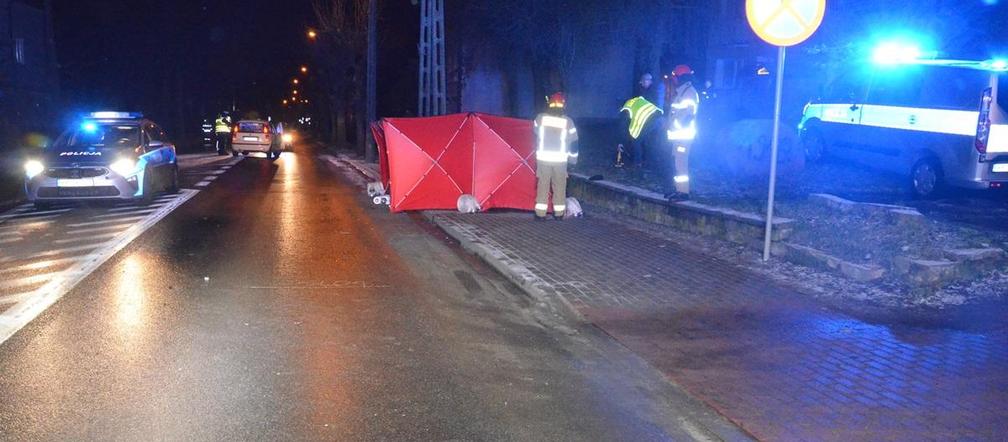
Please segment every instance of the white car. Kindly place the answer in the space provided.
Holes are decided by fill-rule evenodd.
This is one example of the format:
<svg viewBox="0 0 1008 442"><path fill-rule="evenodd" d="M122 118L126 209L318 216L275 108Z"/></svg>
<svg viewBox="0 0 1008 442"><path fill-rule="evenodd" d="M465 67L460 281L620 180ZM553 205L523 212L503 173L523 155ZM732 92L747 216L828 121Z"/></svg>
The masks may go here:
<svg viewBox="0 0 1008 442"><path fill-rule="evenodd" d="M274 131L268 122L261 120L240 120L233 126L231 147L233 156L241 155L247 155L252 152L260 152L265 154L267 159L274 160L279 158L281 152L280 143L278 136Z"/></svg>

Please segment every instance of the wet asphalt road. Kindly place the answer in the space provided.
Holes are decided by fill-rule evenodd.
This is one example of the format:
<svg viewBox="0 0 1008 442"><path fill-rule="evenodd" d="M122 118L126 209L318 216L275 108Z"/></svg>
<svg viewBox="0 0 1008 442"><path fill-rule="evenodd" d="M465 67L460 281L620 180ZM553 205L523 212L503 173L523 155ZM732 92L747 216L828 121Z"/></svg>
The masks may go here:
<svg viewBox="0 0 1008 442"><path fill-rule="evenodd" d="M460 252L419 219L370 207L351 179L317 159L312 146L301 146L274 163L258 158L245 159L106 262L59 301L0 346L0 439L240 440L347 439L496 440L684 440L708 435L724 421L683 395L643 361L597 331L542 312L523 293Z"/></svg>

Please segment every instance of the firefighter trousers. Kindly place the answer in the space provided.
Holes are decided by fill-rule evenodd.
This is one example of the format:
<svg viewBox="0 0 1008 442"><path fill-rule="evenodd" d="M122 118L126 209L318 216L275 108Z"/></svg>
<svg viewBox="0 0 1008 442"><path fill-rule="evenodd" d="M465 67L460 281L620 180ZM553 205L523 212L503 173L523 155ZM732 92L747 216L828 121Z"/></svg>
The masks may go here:
<svg viewBox="0 0 1008 442"><path fill-rule="evenodd" d="M670 141L672 158L670 158L673 167L665 172L665 174L669 182L666 188L680 194L690 194L689 156L692 146L692 141L674 140Z"/></svg>
<svg viewBox="0 0 1008 442"><path fill-rule="evenodd" d="M549 207L550 194L552 190L553 209L554 215L559 217L563 216L566 208L567 162L548 162L539 160L537 163L536 175L537 179L537 188L535 206L535 215L541 217L545 217Z"/></svg>

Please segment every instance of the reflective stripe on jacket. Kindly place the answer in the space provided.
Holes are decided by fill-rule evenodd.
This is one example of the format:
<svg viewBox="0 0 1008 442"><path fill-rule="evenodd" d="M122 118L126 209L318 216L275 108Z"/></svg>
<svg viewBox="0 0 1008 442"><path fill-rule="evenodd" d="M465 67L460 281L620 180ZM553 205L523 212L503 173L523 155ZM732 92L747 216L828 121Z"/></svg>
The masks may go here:
<svg viewBox="0 0 1008 442"><path fill-rule="evenodd" d="M576 149L571 146L578 139L577 130L570 117L545 114L538 115L534 122L534 129L537 145L536 156L537 160L547 162L566 162L570 158L576 158L578 154Z"/></svg>

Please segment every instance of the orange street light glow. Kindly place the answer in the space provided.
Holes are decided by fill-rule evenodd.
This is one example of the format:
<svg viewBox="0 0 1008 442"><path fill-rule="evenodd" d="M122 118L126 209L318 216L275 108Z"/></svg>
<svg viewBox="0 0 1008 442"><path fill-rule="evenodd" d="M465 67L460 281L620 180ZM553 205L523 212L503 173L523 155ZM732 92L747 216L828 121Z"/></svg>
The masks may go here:
<svg viewBox="0 0 1008 442"><path fill-rule="evenodd" d="M301 65L300 70L302 73L307 73L308 70L306 66L302 66Z"/></svg>
<svg viewBox="0 0 1008 442"><path fill-rule="evenodd" d="M299 80L296 78L292 81L294 85L299 84Z"/></svg>
<svg viewBox="0 0 1008 442"><path fill-rule="evenodd" d="M315 39L317 36L317 32L313 29L309 29L307 32L307 34L308 38L313 39Z"/></svg>

